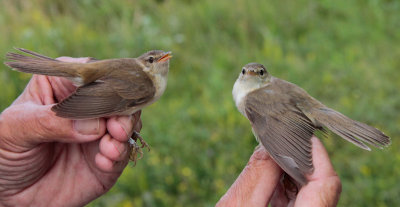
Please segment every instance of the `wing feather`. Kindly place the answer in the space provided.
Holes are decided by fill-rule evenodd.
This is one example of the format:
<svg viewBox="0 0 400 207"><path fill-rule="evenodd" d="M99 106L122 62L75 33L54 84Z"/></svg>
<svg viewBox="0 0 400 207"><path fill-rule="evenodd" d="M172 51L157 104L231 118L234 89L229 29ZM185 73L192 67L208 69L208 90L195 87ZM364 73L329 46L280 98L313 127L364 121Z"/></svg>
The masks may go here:
<svg viewBox="0 0 400 207"><path fill-rule="evenodd" d="M55 111L57 116L73 119L79 119L96 118L110 115L116 112L116 110L122 100L122 98L112 91L113 90L104 83L94 82L78 88L75 93L74 93L58 104L53 107L52 110Z"/></svg>
<svg viewBox="0 0 400 207"><path fill-rule="evenodd" d="M280 90L271 90L273 86L269 85L249 93L246 97L245 108L246 115L251 123L255 134L270 154L273 159L292 177L302 184L306 184L307 180L305 174L312 172L313 169L311 149L311 142L310 140L316 129L312 123L294 103L290 96L285 94L275 94Z"/></svg>

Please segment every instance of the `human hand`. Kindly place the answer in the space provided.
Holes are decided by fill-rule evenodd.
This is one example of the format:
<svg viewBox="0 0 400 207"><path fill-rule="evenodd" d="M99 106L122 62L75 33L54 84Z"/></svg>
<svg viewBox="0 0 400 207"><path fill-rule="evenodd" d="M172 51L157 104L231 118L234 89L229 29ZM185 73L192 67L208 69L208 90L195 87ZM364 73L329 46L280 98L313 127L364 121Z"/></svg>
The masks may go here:
<svg viewBox="0 0 400 207"><path fill-rule="evenodd" d="M235 182L217 204L217 206L250 206L255 207L260 206L264 207L269 205L274 206L293 206L297 207L306 206L336 206L341 192L341 183L339 178L335 172L325 149L320 141L316 137L312 137L312 150L314 169L314 173L308 176L309 183L302 187L297 194L293 194L288 197L286 193L283 185L279 182L283 171L280 168L272 159L266 151L264 147L259 147L252 155L249 162Z"/></svg>
<svg viewBox="0 0 400 207"><path fill-rule="evenodd" d="M52 106L72 93L75 89L71 82L63 78L38 75L33 75L25 90L12 104L0 114L0 206L83 206L106 192L112 187L129 161L130 148L128 144L129 135L134 128L138 133L141 129L140 112L130 116L124 116L86 120L71 120L58 117L51 110ZM69 62L88 62L90 58L76 58L62 57L57 60Z"/></svg>

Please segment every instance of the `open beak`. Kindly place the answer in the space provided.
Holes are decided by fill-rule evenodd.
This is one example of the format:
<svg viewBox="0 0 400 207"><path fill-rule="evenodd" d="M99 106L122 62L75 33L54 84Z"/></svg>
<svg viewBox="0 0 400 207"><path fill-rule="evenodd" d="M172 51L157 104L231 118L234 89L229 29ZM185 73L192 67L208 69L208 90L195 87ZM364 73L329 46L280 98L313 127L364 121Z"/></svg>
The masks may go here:
<svg viewBox="0 0 400 207"><path fill-rule="evenodd" d="M173 57L171 54L170 50L169 52L167 52L156 62L164 62Z"/></svg>

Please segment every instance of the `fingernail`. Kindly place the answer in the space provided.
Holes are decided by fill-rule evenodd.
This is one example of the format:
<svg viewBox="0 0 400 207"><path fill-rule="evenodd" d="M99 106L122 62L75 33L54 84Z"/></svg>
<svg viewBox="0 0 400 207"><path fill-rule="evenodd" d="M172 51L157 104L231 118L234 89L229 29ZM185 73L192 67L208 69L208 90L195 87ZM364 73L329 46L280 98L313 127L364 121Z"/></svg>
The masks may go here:
<svg viewBox="0 0 400 207"><path fill-rule="evenodd" d="M99 133L100 123L99 124L99 119L88 119L86 120L75 120L74 123L74 129L81 134L86 135L95 135Z"/></svg>

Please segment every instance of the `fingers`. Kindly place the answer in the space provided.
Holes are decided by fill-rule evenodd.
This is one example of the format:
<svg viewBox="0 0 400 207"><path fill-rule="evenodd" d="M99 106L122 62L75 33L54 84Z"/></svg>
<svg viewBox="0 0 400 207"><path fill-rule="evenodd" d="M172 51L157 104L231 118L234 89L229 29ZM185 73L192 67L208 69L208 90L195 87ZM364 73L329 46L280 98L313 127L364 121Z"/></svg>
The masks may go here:
<svg viewBox="0 0 400 207"><path fill-rule="evenodd" d="M99 153L96 154L95 161L97 166L101 171L106 172L118 172L123 170L128 162L129 158L129 142L121 142L111 137L111 136L107 134L100 140L99 149Z"/></svg>
<svg viewBox="0 0 400 207"><path fill-rule="evenodd" d="M73 93L76 89L76 88L71 81L65 78L50 76L48 76L48 79L50 83L51 87L53 91L54 97L55 97L57 102L60 102L66 98Z"/></svg>
<svg viewBox="0 0 400 207"><path fill-rule="evenodd" d="M130 116L116 116L112 117L107 120L107 129L111 136L121 142L127 142L130 137L131 137L134 130L138 132L140 131L141 127L140 115L140 111Z"/></svg>
<svg viewBox="0 0 400 207"><path fill-rule="evenodd" d="M111 136L121 142L127 142L130 137L131 137L133 130L133 125L136 121L133 116L116 116L109 118L107 121L107 129Z"/></svg>
<svg viewBox="0 0 400 207"><path fill-rule="evenodd" d="M321 142L315 137L312 137L312 145L313 162L315 170L314 170L313 174L309 176L309 183L301 189L297 197L295 204L296 207L307 206L311 203L315 206L336 206L341 192L341 183L339 178L334 170L327 153Z"/></svg>
<svg viewBox="0 0 400 207"><path fill-rule="evenodd" d="M99 146L99 153L96 154L95 161L98 168L104 172L117 172L122 171L128 162L129 161L130 147L128 140L131 136L133 132L133 130L140 131L141 126L140 115L140 111L130 116L118 116L112 117L107 120L107 126L108 134L101 138Z"/></svg>
<svg viewBox="0 0 400 207"><path fill-rule="evenodd" d="M14 105L6 109L1 115L1 130L10 140L15 142L20 146L31 147L43 142L51 142L55 141L62 142L88 142L99 138L105 134L106 126L104 119L78 120L73 120L57 117L51 109L52 105L39 105L30 102L22 104Z"/></svg>
<svg viewBox="0 0 400 207"><path fill-rule="evenodd" d="M101 139L99 147L100 151L104 156L113 161L119 161L123 160L126 156L128 151L129 143L127 142L121 142L119 141L107 134Z"/></svg>
<svg viewBox="0 0 400 207"><path fill-rule="evenodd" d="M235 182L217 204L217 206L253 206L255 207L260 206L265 207L269 201L273 193L278 182L282 172L278 165L274 162L264 147L258 147L253 154L250 159L247 165L239 176Z"/></svg>
<svg viewBox="0 0 400 207"><path fill-rule="evenodd" d="M27 86L21 95L14 101L12 105L22 104L26 102L32 102L41 105L53 104L55 103L54 99L53 90L50 83L49 78L48 76L40 75L33 75Z"/></svg>
<svg viewBox="0 0 400 207"><path fill-rule="evenodd" d="M312 155L314 167L315 169L313 173L309 176L309 180L312 181L316 181L331 177L337 177L337 175L332 165L327 152L320 140L314 136L311 140L312 142Z"/></svg>

